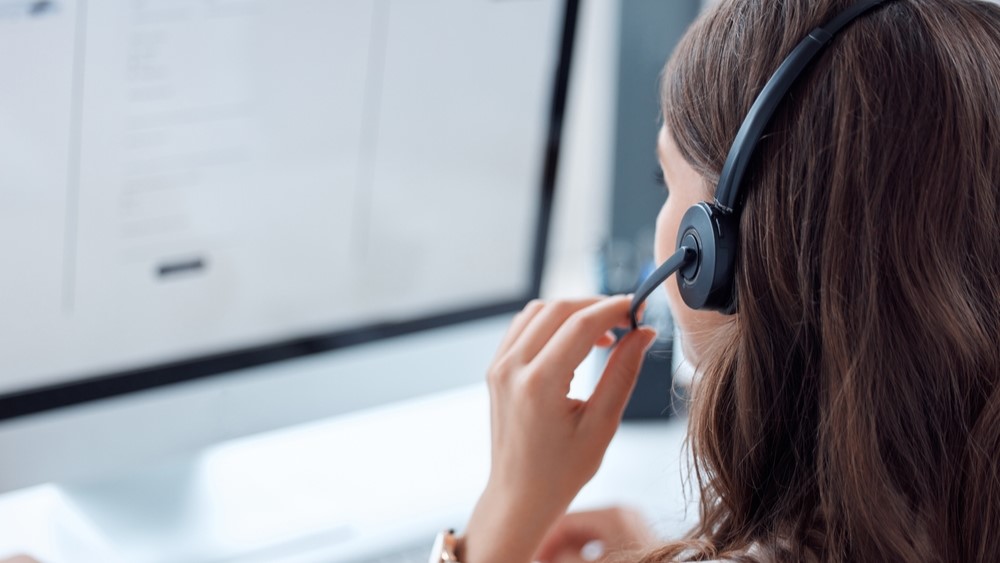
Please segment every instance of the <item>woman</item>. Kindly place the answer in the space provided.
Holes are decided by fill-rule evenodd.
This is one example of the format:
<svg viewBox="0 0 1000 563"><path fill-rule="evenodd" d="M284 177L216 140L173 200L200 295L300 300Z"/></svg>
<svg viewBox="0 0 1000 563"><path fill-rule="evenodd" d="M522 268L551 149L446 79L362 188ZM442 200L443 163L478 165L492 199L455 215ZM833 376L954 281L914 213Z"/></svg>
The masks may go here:
<svg viewBox="0 0 1000 563"><path fill-rule="evenodd" d="M645 350L655 335L648 329L635 330L619 342L591 399L584 403L565 398L572 372L594 343L607 344L606 330L627 322L628 298L530 304L516 317L490 371L493 455L490 480L456 549L463 563L579 560L575 552L586 538L638 549L621 560L653 562L713 559L763 561L1000 561L1000 65L1000 7L976 0L891 0L853 21L809 67L784 98L749 162L735 276L736 315L692 310L684 304L673 281L665 285L688 359L698 368L689 437L701 493L700 524L683 540L657 548L646 530L614 512L562 516L575 494L594 475L618 423ZM670 192L657 221L656 255L663 260L674 251L680 218L689 207L712 197L733 139L762 86L802 37L849 7L854 0L726 0L703 16L687 34L666 69L662 95L664 122L657 149Z"/></svg>

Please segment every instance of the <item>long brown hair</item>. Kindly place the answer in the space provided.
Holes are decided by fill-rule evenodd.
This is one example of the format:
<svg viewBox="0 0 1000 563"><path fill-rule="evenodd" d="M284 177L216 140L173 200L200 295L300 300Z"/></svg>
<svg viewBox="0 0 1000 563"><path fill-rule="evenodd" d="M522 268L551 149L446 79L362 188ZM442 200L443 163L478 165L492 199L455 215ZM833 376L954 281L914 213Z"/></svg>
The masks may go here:
<svg viewBox="0 0 1000 563"><path fill-rule="evenodd" d="M895 0L856 21L831 44L784 101L757 150L746 179L737 280L739 311L713 339L717 345L702 367L691 412L689 441L701 494L700 522L687 538L644 557L647 562L715 558L776 561L1000 561L1000 87L1000 7L973 0ZM855 0L724 0L692 26L664 73L662 113L683 156L705 179L707 194L712 192L736 131L762 85L799 40Z"/></svg>

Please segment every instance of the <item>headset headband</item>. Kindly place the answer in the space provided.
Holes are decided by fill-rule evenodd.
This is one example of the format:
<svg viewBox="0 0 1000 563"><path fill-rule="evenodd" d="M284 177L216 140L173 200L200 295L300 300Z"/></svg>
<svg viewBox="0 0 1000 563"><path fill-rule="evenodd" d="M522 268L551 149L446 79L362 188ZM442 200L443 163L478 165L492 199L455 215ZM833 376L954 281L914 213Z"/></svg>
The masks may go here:
<svg viewBox="0 0 1000 563"><path fill-rule="evenodd" d="M715 196L715 204L728 214L737 211L742 206L741 194L742 179L757 145L782 100L808 66L831 40L849 23L888 0L863 0L853 5L824 26L812 30L791 52L765 85L749 112L736 136L720 177Z"/></svg>

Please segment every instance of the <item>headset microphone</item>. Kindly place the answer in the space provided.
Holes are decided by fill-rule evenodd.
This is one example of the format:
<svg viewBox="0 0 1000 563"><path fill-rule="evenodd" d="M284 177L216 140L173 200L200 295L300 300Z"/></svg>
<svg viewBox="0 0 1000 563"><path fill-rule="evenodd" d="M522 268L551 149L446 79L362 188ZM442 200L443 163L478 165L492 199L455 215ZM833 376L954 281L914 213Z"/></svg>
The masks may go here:
<svg viewBox="0 0 1000 563"><path fill-rule="evenodd" d="M638 311L641 305L657 287L677 271L697 261L697 249L686 246L682 246L662 265L646 279L634 295L630 309L631 324L633 331L638 327Z"/></svg>
<svg viewBox="0 0 1000 563"><path fill-rule="evenodd" d="M812 30L791 52L767 82L746 116L734 140L720 176L714 202L701 202L690 208L682 218L677 239L677 252L644 281L635 294L630 309L633 330L638 326L637 312L647 297L669 277L679 271L677 279L680 294L686 305L692 309L713 310L728 314L736 313L735 270L738 246L739 220L743 204L742 181L756 147L781 102L802 74L841 30L854 20L890 0L861 0L852 5L823 26Z"/></svg>

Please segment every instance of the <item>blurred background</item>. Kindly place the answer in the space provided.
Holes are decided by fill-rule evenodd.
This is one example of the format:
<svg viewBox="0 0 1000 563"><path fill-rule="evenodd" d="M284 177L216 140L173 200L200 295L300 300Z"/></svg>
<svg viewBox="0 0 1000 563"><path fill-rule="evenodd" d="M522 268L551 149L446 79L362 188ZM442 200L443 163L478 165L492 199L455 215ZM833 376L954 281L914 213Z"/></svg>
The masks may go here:
<svg viewBox="0 0 1000 563"><path fill-rule="evenodd" d="M512 314L530 299L630 292L652 267L653 221L665 198L654 150L660 124L658 78L668 55L703 5L688 0L0 0L0 68L9 76L0 91L0 307L0 558L24 552L42 561L256 561L399 562L425 560L435 531L463 526L488 475L489 437L485 369ZM599 476L581 493L573 508L627 504L641 509L664 538L677 537L694 521L693 493L685 484L683 377L665 301L655 297L646 318L661 331ZM579 369L570 394L586 397L605 358L598 351Z"/></svg>

